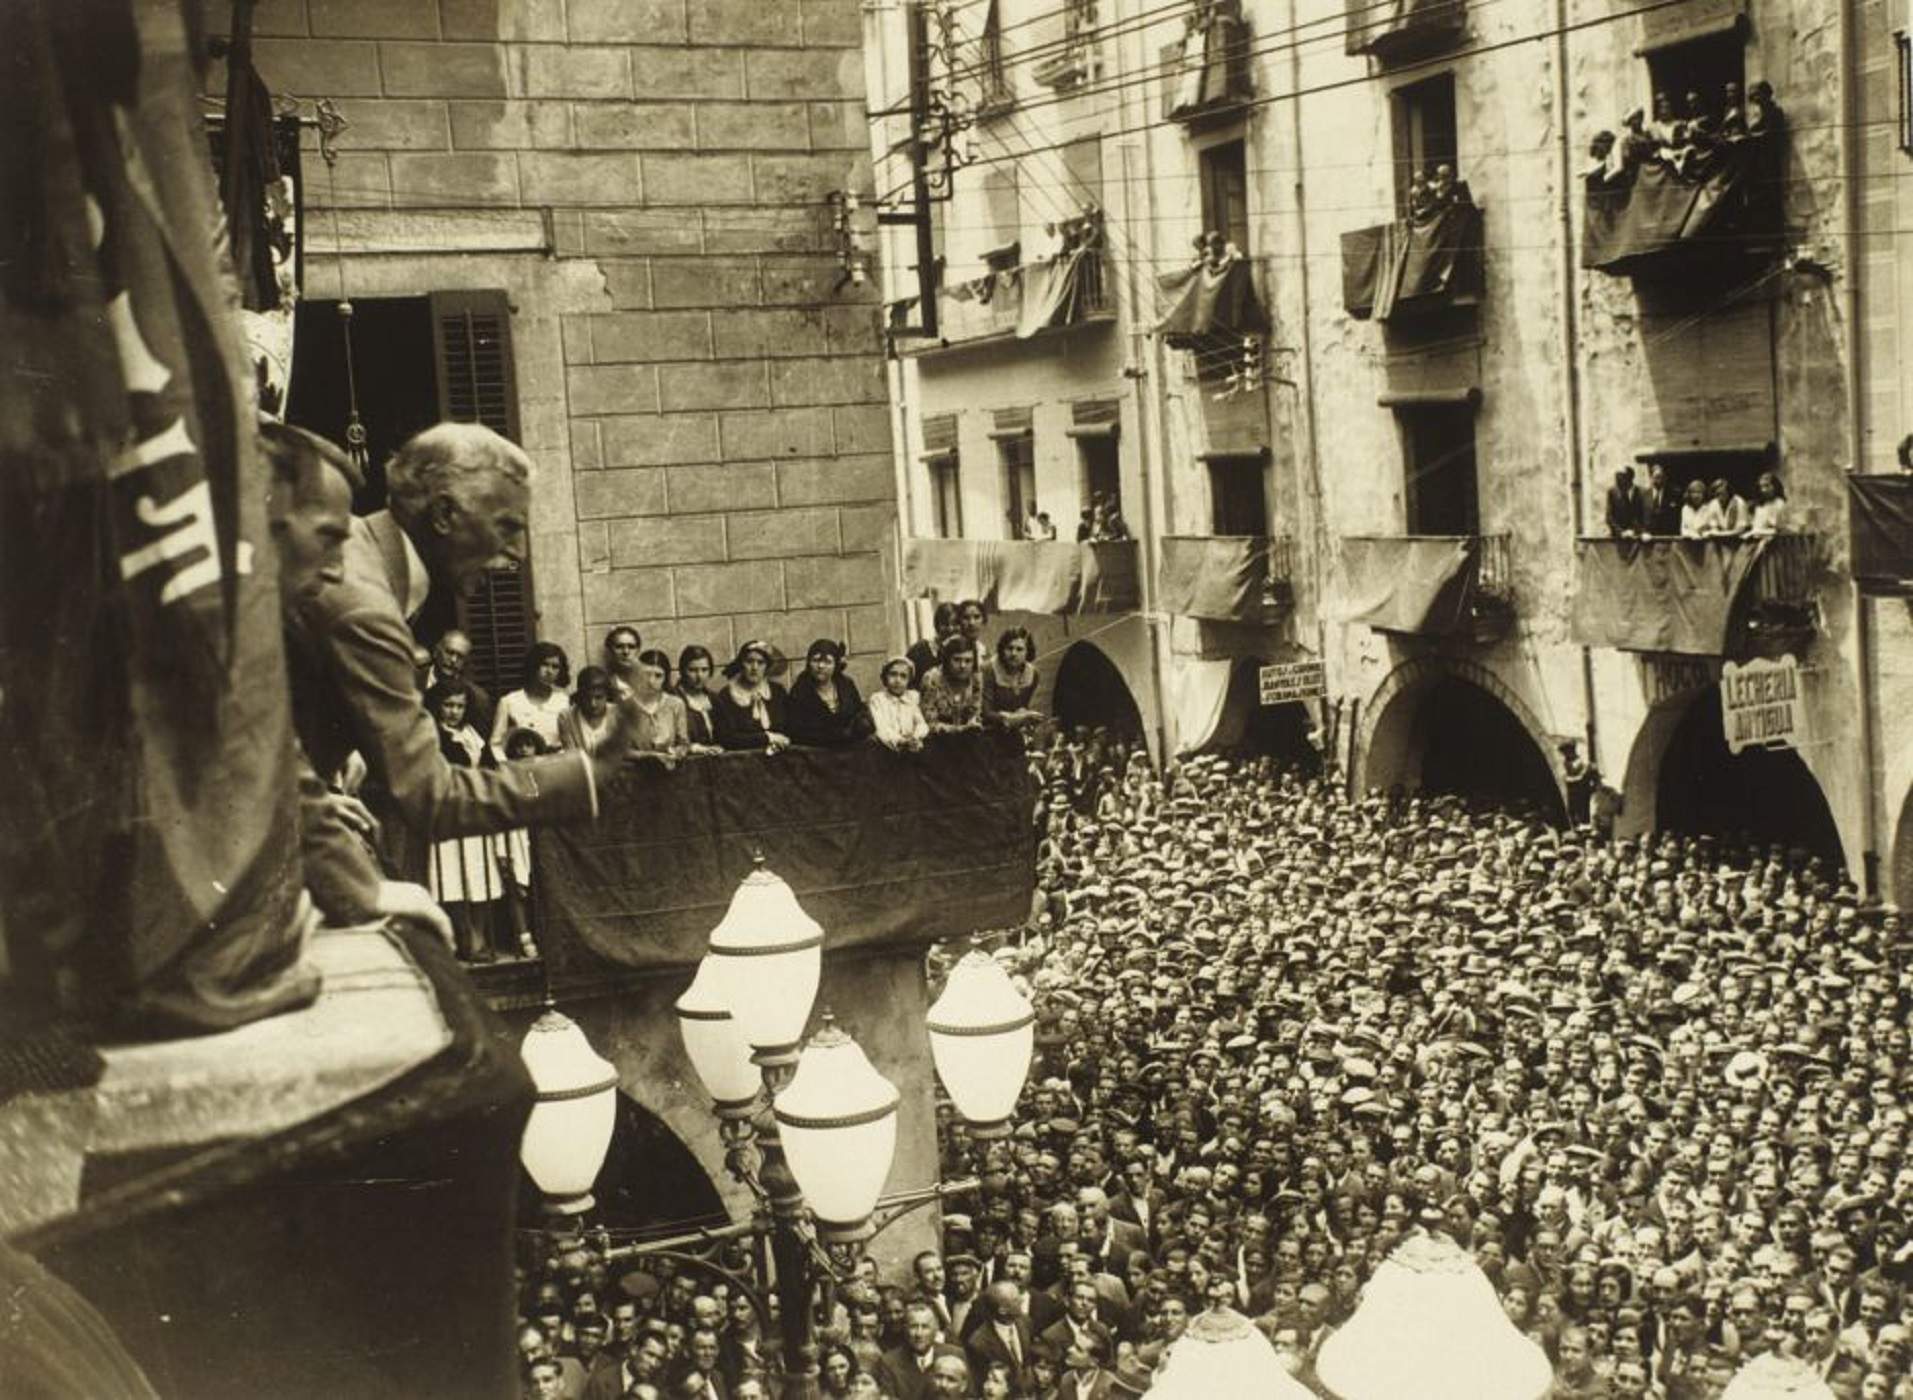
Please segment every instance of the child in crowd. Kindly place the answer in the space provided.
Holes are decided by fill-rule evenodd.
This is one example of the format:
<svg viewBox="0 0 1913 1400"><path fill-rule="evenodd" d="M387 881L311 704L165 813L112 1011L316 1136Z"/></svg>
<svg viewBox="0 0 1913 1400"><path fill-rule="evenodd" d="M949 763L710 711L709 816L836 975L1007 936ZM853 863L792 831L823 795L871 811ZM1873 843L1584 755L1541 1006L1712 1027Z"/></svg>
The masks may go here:
<svg viewBox="0 0 1913 1400"><path fill-rule="evenodd" d="M911 686L915 668L909 657L899 655L886 659L880 674L882 689L871 697L868 708L878 741L895 750L919 751L929 731L918 694Z"/></svg>

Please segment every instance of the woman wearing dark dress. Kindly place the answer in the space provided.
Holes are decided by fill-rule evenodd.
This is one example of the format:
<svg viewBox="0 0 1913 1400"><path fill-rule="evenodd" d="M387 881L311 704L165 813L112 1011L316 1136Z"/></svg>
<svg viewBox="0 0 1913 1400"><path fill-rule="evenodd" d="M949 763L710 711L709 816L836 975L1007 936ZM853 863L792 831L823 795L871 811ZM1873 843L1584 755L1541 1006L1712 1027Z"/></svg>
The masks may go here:
<svg viewBox="0 0 1913 1400"><path fill-rule="evenodd" d="M873 726L858 687L846 673L845 647L839 642L821 638L813 642L808 651L805 671L793 681L788 696L789 735L794 743L823 748L847 746L871 735Z"/></svg>
<svg viewBox="0 0 1913 1400"><path fill-rule="evenodd" d="M788 696L783 686L770 677L776 656L768 643L755 640L744 642L733 661L724 668L728 683L712 695L712 729L716 742L725 750L765 750L775 753L789 747Z"/></svg>
<svg viewBox="0 0 1913 1400"><path fill-rule="evenodd" d="M673 691L685 704L690 740L689 753L693 756L712 755L724 752L713 731L713 703L710 683L716 671L714 659L708 648L693 644L683 647L678 658L677 681Z"/></svg>
<svg viewBox="0 0 1913 1400"><path fill-rule="evenodd" d="M984 723L1019 730L1041 722L1044 717L1032 704L1040 674L1034 664L1036 649L1031 633L1019 626L1006 630L997 638L994 660L982 675Z"/></svg>

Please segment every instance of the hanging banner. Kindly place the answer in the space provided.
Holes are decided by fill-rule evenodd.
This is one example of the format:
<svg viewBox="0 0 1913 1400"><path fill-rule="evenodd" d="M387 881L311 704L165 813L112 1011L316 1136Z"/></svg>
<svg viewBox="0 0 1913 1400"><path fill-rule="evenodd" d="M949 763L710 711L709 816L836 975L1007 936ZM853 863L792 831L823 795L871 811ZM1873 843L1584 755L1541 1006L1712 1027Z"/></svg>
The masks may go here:
<svg viewBox="0 0 1913 1400"><path fill-rule="evenodd" d="M1319 661L1262 665L1258 671L1259 703L1266 706L1317 699L1326 695L1325 665Z"/></svg>
<svg viewBox="0 0 1913 1400"><path fill-rule="evenodd" d="M1757 659L1743 664L1728 662L1722 667L1721 688L1723 724L1729 752L1737 754L1748 748L1799 747L1804 716L1801 700L1797 659L1789 654L1777 660Z"/></svg>

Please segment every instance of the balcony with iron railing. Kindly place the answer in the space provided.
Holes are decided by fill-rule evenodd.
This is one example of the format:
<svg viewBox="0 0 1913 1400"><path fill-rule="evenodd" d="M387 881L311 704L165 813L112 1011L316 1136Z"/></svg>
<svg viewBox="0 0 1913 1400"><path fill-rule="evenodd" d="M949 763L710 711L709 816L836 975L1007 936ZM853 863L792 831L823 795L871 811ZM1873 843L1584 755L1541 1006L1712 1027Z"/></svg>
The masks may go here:
<svg viewBox="0 0 1913 1400"><path fill-rule="evenodd" d="M1792 533L1720 538L1584 538L1578 541L1571 630L1585 644L1633 651L1721 657L1742 657L1796 644L1817 629L1816 593L1824 562L1820 539L1812 534Z"/></svg>
<svg viewBox="0 0 1913 1400"><path fill-rule="evenodd" d="M1159 58L1163 118L1193 126L1228 120L1243 110L1256 96L1251 66L1251 26L1241 12L1240 0L1194 0L1185 17L1186 31L1180 40L1164 47Z"/></svg>
<svg viewBox="0 0 1913 1400"><path fill-rule="evenodd" d="M1015 611L1058 615L1128 613L1140 608L1139 568L1140 546L1136 539L1086 542L923 538L905 540L901 572L906 597L933 597L946 600L977 599L993 612Z"/></svg>
<svg viewBox="0 0 1913 1400"><path fill-rule="evenodd" d="M1347 0L1346 52L1351 55L1368 54L1386 65L1425 57L1459 42L1465 32L1466 0L1364 0Z"/></svg>
<svg viewBox="0 0 1913 1400"><path fill-rule="evenodd" d="M1280 621L1293 605L1294 545L1290 536L1162 536L1156 580L1158 606L1167 614L1206 621L1272 625Z"/></svg>
<svg viewBox="0 0 1913 1400"><path fill-rule="evenodd" d="M1064 249L1051 257L986 272L978 277L941 284L938 290L938 340L913 352L919 354L943 348L997 340L1026 339L1079 326L1113 322L1117 310L1106 284L1106 268L1099 240Z"/></svg>
<svg viewBox="0 0 1913 1400"><path fill-rule="evenodd" d="M1341 559L1346 585L1344 618L1383 631L1434 637L1461 637L1485 644L1506 635L1516 608L1510 535L1504 534L1348 536L1341 540Z"/></svg>

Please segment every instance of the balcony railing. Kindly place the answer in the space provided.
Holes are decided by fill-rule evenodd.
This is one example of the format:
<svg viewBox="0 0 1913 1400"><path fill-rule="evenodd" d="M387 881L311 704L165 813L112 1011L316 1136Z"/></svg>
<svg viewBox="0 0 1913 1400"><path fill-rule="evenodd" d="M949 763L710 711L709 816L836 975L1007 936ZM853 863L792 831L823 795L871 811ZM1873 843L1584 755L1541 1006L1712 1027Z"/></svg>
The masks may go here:
<svg viewBox="0 0 1913 1400"><path fill-rule="evenodd" d="M1173 615L1208 620L1266 625L1277 621L1292 604L1293 542L1289 536L1164 536L1161 541L1157 580L1157 599L1162 611Z"/></svg>
<svg viewBox="0 0 1913 1400"><path fill-rule="evenodd" d="M1424 56L1458 42L1463 35L1466 11L1463 0L1364 0L1347 0L1346 52L1352 55L1368 53L1386 64Z"/></svg>
<svg viewBox="0 0 1913 1400"><path fill-rule="evenodd" d="M1757 650L1769 639L1794 637L1815 627L1815 593L1823 556L1818 538L1807 533L1718 539L1584 539L1578 542L1571 630L1583 643L1633 651L1729 657Z"/></svg>
<svg viewBox="0 0 1913 1400"><path fill-rule="evenodd" d="M1433 636L1464 636L1485 643L1504 634L1512 620L1515 602L1510 536L1500 534L1455 536L1354 536L1341 539L1342 563L1346 581L1345 619L1384 631Z"/></svg>
<svg viewBox="0 0 1913 1400"><path fill-rule="evenodd" d="M1458 192L1406 218L1342 234L1344 304L1351 317L1385 322L1430 310L1476 303L1483 288L1483 224L1480 211L1462 186Z"/></svg>
<svg viewBox="0 0 1913 1400"><path fill-rule="evenodd" d="M1239 0L1195 0L1187 17L1187 31L1181 40L1161 50L1162 105L1164 118L1193 125L1232 114L1255 97L1250 65L1251 35L1249 24L1240 12Z"/></svg>
<svg viewBox="0 0 1913 1400"><path fill-rule="evenodd" d="M1079 247L1047 259L990 272L967 281L945 284L938 292L939 341L947 346L1001 338L1027 339L1047 331L1113 319L1115 308L1105 286L1105 267L1100 247Z"/></svg>
<svg viewBox="0 0 1913 1400"><path fill-rule="evenodd" d="M1857 475L1847 477L1851 525L1851 571L1862 592L1876 595L1913 597L1913 473L1894 475Z"/></svg>
<svg viewBox="0 0 1913 1400"><path fill-rule="evenodd" d="M905 596L933 596L945 600L978 599L993 611L1017 611L1054 614L1131 612L1140 607L1138 543L1134 540L1091 542L911 538L905 541L902 569Z"/></svg>

